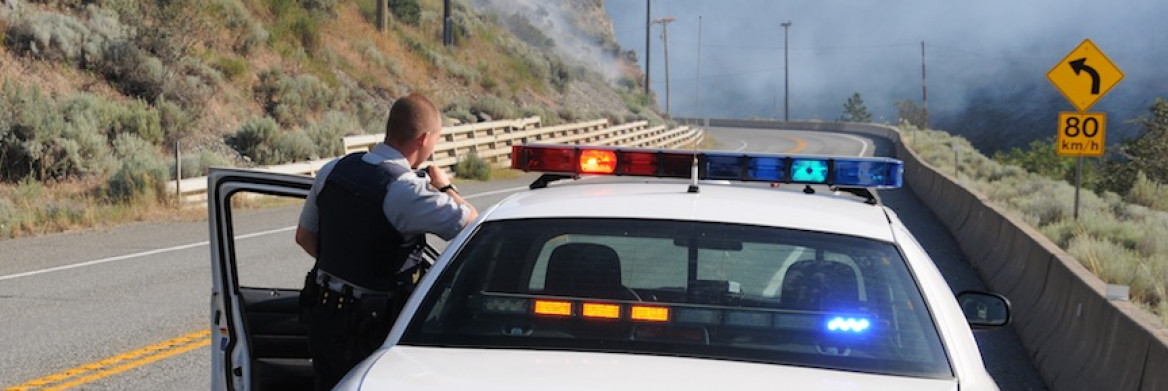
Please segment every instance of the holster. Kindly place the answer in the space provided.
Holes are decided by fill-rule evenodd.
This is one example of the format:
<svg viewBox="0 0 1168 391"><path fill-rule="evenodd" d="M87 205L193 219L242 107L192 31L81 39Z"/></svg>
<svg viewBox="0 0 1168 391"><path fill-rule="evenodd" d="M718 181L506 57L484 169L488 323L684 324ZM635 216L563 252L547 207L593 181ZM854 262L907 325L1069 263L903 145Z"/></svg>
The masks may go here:
<svg viewBox="0 0 1168 391"><path fill-rule="evenodd" d="M321 287L316 283L317 273L315 267L306 274L304 286L301 290L299 295L300 315L300 322L305 324L309 323L310 315L315 304L319 301Z"/></svg>

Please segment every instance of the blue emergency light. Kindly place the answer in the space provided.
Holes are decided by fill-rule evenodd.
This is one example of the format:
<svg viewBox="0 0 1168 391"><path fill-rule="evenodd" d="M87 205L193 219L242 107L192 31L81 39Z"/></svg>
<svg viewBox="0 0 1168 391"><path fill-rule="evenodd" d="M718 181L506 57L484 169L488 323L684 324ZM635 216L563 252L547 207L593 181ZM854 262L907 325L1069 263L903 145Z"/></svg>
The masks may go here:
<svg viewBox="0 0 1168 391"><path fill-rule="evenodd" d="M828 320L826 324L826 329L831 332L853 333L857 334L862 333L868 329L871 324L869 320L865 318L847 317L837 316Z"/></svg>
<svg viewBox="0 0 1168 391"><path fill-rule="evenodd" d="M592 146L526 144L513 146L511 169L570 175L589 174L678 178L695 178L701 180L733 180L737 181L825 185L850 188L900 188L903 183L903 163L897 159L883 158L808 156L755 153L734 153L711 151L659 150Z"/></svg>

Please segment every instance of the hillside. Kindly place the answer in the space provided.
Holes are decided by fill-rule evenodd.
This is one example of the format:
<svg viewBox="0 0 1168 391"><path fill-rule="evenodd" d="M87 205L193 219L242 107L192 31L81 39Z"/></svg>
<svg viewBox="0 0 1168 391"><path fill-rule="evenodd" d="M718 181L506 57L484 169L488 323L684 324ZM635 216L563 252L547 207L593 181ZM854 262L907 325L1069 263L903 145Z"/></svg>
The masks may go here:
<svg viewBox="0 0 1168 391"><path fill-rule="evenodd" d="M63 0L0 0L0 213L0 237L90 224L118 218L143 218L145 206L166 204L161 184L174 178L175 146L181 154L183 177L201 175L208 166L270 164L338 155L342 135L381 132L392 99L410 92L423 92L440 106L450 123L539 115L545 125L605 117L616 123L642 119L661 124L652 97L641 94L639 69L616 43L601 0L580 0L545 4L531 1L453 1L454 45L442 45L442 0L391 0L387 30L378 32L376 0L209 0L205 1ZM108 205L119 212L93 212Z"/></svg>

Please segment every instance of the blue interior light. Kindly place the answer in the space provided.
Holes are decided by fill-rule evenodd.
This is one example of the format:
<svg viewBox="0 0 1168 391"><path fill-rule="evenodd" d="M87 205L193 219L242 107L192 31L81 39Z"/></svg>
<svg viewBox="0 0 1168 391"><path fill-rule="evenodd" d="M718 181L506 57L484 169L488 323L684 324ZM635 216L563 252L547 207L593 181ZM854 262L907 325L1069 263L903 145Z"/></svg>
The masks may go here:
<svg viewBox="0 0 1168 391"><path fill-rule="evenodd" d="M861 333L867 330L871 325L869 320L865 318L843 317L833 317L827 322L826 326L828 331L837 332L842 332Z"/></svg>

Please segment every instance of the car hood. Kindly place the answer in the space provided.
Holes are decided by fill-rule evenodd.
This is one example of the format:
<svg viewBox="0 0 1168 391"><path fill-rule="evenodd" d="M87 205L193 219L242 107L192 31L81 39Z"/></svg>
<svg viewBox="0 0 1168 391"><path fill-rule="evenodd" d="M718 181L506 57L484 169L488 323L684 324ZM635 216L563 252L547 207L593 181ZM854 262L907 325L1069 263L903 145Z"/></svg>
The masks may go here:
<svg viewBox="0 0 1168 391"><path fill-rule="evenodd" d="M704 359L604 353L489 349L470 349L396 346L373 356L374 362L360 366L339 389L360 390L532 390L634 390L651 391L692 389L701 390L755 388L768 384L767 388L778 390L922 390L957 391L956 379L926 379L858 373L778 365Z"/></svg>

